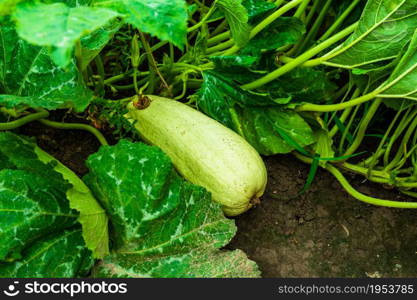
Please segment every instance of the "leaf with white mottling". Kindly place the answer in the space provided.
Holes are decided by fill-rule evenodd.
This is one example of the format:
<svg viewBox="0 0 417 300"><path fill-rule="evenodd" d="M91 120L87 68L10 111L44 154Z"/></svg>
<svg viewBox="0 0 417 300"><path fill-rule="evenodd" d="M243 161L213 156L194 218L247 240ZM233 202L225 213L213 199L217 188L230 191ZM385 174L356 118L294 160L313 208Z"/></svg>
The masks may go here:
<svg viewBox="0 0 417 300"><path fill-rule="evenodd" d="M115 146L104 146L98 152L89 157L87 164L90 170L85 180L107 211L111 219L115 253L105 259L96 270L97 276L156 277L207 277L228 276L227 270L234 269L233 276L257 276L259 273L254 263L249 261L241 252L224 252L217 250L229 242L237 230L233 221L225 218L220 206L211 200L210 194L204 189L186 182L178 175L168 157L158 148L122 140ZM199 264L205 266L200 269Z"/></svg>
<svg viewBox="0 0 417 300"><path fill-rule="evenodd" d="M23 259L9 263L0 263L0 277L17 278L66 278L83 277L87 276L94 262L92 258L91 253L85 246L82 236L82 232L80 228L76 228L54 233L38 240L31 245L22 252Z"/></svg>
<svg viewBox="0 0 417 300"><path fill-rule="evenodd" d="M0 171L0 241L0 261L5 261L14 260L20 257L20 252L28 245L40 237L58 230L66 228L75 224L78 217L76 211L71 210L65 194L66 189L70 187L63 179L60 185L55 181L27 171L5 169Z"/></svg>
<svg viewBox="0 0 417 300"><path fill-rule="evenodd" d="M121 254L108 256L93 269L94 277L125 278L224 278L259 277L259 272L255 263L247 258L246 254L240 250L230 251L205 251L201 249L199 250L172 256L156 256L148 257L141 254Z"/></svg>
<svg viewBox="0 0 417 300"><path fill-rule="evenodd" d="M65 70L56 66L49 55L48 48L31 45L19 38L14 29L14 25L9 20L2 20L0 23L0 89L4 91L0 98L0 104L10 108L14 108L19 105L27 105L34 108L40 107L50 109L73 107L76 111L83 111L92 99L92 93L84 84L74 62L71 63Z"/></svg>
<svg viewBox="0 0 417 300"><path fill-rule="evenodd" d="M57 186L61 186L62 191L66 196L69 202L70 207L80 212L78 219L82 226L83 230L83 235L88 248L92 250L95 258L102 258L109 253L108 226L108 219L104 210L100 206L87 187L76 174L62 164L53 157L42 150L34 144L23 138L10 132L0 133L0 169L4 168L22 170L30 172L46 178ZM69 182L73 186L68 186Z"/></svg>

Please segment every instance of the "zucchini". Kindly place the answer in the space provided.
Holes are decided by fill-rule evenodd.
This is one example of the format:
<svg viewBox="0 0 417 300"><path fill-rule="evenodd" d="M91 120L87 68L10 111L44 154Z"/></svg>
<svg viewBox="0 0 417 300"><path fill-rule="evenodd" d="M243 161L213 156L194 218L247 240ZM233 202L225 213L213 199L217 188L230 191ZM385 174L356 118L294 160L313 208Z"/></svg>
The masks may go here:
<svg viewBox="0 0 417 300"><path fill-rule="evenodd" d="M129 112L124 116L133 123L143 140L162 149L171 159L178 172L189 181L205 188L211 192L214 201L220 203L226 215L233 216L243 213L256 203L264 193L267 181L267 175L266 168L262 159L255 149L240 136L233 131L198 111L185 104L169 99L156 96L141 96L147 101L146 105L133 101L128 106Z"/></svg>

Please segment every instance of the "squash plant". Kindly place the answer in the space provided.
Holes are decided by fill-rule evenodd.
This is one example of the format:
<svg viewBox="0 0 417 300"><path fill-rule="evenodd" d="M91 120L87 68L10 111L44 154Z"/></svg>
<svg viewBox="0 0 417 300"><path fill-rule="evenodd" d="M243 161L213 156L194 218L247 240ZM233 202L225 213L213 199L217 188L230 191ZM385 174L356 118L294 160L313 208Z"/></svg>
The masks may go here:
<svg viewBox="0 0 417 300"><path fill-rule="evenodd" d="M1 141L0 150L0 215L0 236L13 242L0 249L0 276L87 276L136 277L198 277L259 276L257 268L242 252L217 250L229 242L235 231L233 221L224 217L220 205L212 202L208 191L187 182L177 174L167 155L182 173L173 154L160 140L150 141L166 152L140 142L140 137L147 139L139 112L132 122L132 103L140 104L144 110L154 95L170 98L198 110L237 133L262 155L292 154L312 166L303 192L310 186L319 167L329 170L352 196L364 202L388 207L417 208L417 203L375 198L355 191L343 172L357 173L372 181L396 188L408 196L417 197L417 110L414 102L417 98L417 0L109 0L15 0L0 2L0 119ZM58 129L86 130L96 137L103 147L86 161L90 171L82 180L23 136L8 132L35 121ZM61 256L59 243L69 239L79 246L77 255ZM83 119L80 123L57 122L55 110L64 110ZM33 261L30 256L49 243L58 247L50 247ZM186 121L176 133L180 142L181 132L195 129ZM183 161L192 156L193 145L187 145ZM109 146L106 139L111 133L117 145ZM34 216L21 224L23 211ZM160 125L157 110L152 117ZM68 262L68 269L61 269L62 262ZM102 233L95 240L93 232ZM46 270L45 264L57 266ZM195 143L205 135L200 133Z"/></svg>

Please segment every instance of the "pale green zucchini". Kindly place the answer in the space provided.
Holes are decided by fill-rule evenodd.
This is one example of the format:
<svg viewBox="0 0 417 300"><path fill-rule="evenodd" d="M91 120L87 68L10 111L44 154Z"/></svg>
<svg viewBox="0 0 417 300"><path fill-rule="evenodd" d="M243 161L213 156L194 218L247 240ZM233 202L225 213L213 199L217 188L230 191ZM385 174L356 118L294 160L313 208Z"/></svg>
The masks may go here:
<svg viewBox="0 0 417 300"><path fill-rule="evenodd" d="M213 200L221 204L226 215L233 216L240 214L248 210L264 193L267 181L267 173L263 160L254 148L235 132L187 105L170 99L154 96L146 96L150 101L149 106L140 109L133 103L128 104L129 112L125 116L129 121L134 122L136 128L140 135L146 142L159 147L169 156L179 173L190 182L202 186L212 193Z"/></svg>

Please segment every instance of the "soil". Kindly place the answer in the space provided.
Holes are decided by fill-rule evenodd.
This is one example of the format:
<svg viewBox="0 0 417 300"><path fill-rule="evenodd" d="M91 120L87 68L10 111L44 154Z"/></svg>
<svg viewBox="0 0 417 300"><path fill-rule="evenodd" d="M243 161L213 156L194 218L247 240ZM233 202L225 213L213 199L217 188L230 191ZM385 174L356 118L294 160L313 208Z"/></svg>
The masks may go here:
<svg viewBox="0 0 417 300"><path fill-rule="evenodd" d="M259 206L236 219L238 230L237 235L228 247L242 249L250 258L258 263L264 277L417 277L417 211L385 208L368 205L353 198L346 193L332 175L322 170L317 175L313 185L305 194L299 195L304 185L309 170L307 166L290 156L274 156L266 159L269 175L269 183L262 202ZM387 190L376 184L364 181L361 176L351 177L350 181L360 192L383 199L398 200L403 198L394 190Z"/></svg>
<svg viewBox="0 0 417 300"><path fill-rule="evenodd" d="M417 211L382 208L362 203L348 195L331 175L323 170L319 171L311 188L303 194L298 195L305 183L309 167L290 155L269 157L265 159L269 173L269 183L261 204L244 214L236 218L238 233L227 248L232 249L242 249L250 258L258 263L264 277L417 277ZM39 145L69 167L79 175L84 175L87 171L85 160L91 154L97 151L99 144L89 133L77 131L63 131L44 127L36 122L21 128L21 133L36 137ZM384 199L398 200L402 197L394 190L388 190L379 185L364 181L362 177L349 176L350 182L363 193Z"/></svg>

